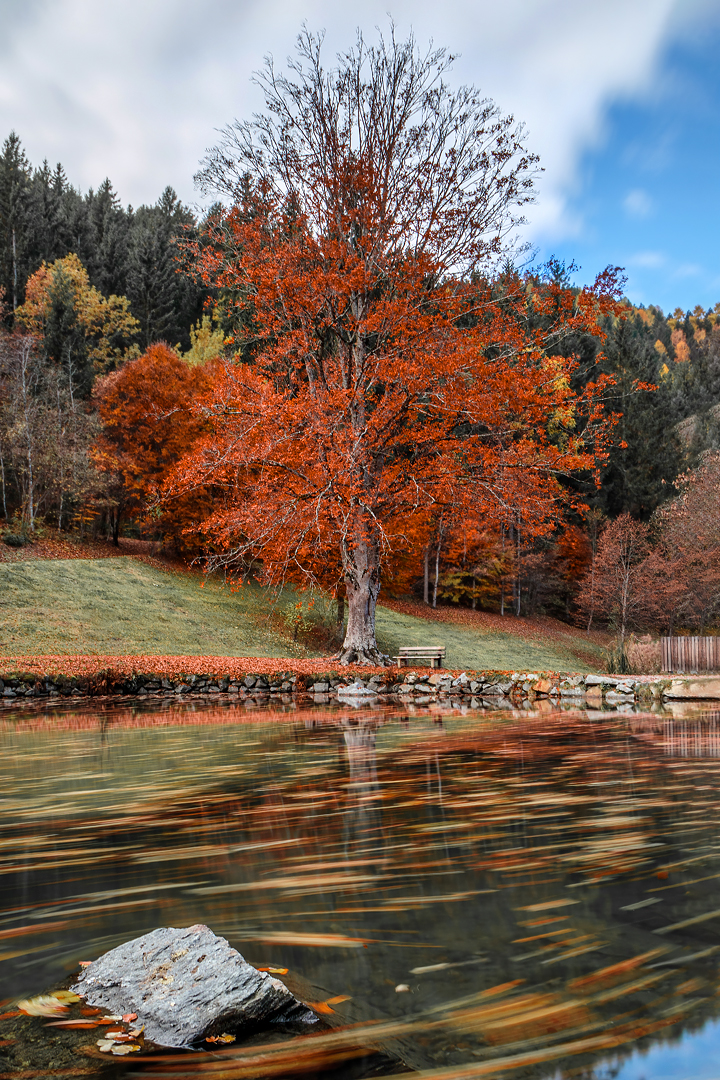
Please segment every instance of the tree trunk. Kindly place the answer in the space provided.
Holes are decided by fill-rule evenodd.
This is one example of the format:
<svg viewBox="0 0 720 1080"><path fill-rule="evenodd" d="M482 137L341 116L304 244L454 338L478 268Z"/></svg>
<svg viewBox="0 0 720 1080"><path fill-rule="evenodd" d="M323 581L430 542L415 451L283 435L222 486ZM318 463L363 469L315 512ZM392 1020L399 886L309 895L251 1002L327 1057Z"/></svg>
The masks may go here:
<svg viewBox="0 0 720 1080"><path fill-rule="evenodd" d="M389 664L389 657L379 651L376 643L375 622L376 605L380 587L380 541L376 527L370 515L359 512L356 518L351 536L342 543L342 554L348 615L346 632L341 650L335 658L344 664L354 663L383 666Z"/></svg>
<svg viewBox="0 0 720 1080"><path fill-rule="evenodd" d="M15 229L13 227L12 234L12 259L13 281L13 312L15 311L18 305L18 277L17 258L16 235Z"/></svg>
<svg viewBox="0 0 720 1080"><path fill-rule="evenodd" d="M7 514L6 491L5 478L4 459L2 453L0 453L0 470L2 478L2 488L3 510L5 520L7 521Z"/></svg>
<svg viewBox="0 0 720 1080"><path fill-rule="evenodd" d="M424 574L423 595L424 603L429 606L429 572L430 550L430 544L429 541L424 554Z"/></svg>
<svg viewBox="0 0 720 1080"><path fill-rule="evenodd" d="M339 587L337 597L337 610L335 635L338 640L341 640L343 635L345 615L345 594L341 591L343 587Z"/></svg>
<svg viewBox="0 0 720 1080"><path fill-rule="evenodd" d="M114 546L119 547L119 534L121 515L119 507L118 507L115 512L112 524L112 541Z"/></svg>
<svg viewBox="0 0 720 1080"><path fill-rule="evenodd" d="M594 616L595 588L595 573L596 553L593 549L591 559L590 595L590 603L588 617L587 628L586 632L589 636Z"/></svg>
<svg viewBox="0 0 720 1080"><path fill-rule="evenodd" d="M501 616L504 616L505 601L505 577L504 568L505 538L505 526L501 524L501 580L500 584L501 588L500 607L500 612Z"/></svg>
<svg viewBox="0 0 720 1080"><path fill-rule="evenodd" d="M620 619L619 638L621 651L624 651L628 616L629 599L630 589L630 568L628 559L628 564L623 567L623 576L620 603Z"/></svg>
<svg viewBox="0 0 720 1080"><path fill-rule="evenodd" d="M437 597L439 577L439 566L442 534L441 534L436 551L433 595L432 606L435 610L437 606Z"/></svg>
<svg viewBox="0 0 720 1080"><path fill-rule="evenodd" d="M519 617L521 612L521 537L519 526L516 528L517 548L517 599L516 616Z"/></svg>

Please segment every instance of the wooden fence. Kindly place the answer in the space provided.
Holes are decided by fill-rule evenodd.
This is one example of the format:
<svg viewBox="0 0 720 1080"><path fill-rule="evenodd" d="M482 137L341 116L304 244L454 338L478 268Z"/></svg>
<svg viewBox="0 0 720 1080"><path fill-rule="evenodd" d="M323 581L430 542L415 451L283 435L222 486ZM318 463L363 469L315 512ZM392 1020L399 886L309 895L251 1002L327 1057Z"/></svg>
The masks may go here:
<svg viewBox="0 0 720 1080"><path fill-rule="evenodd" d="M707 637L691 636L661 637L662 653L662 671L672 673L720 672L720 637L714 636Z"/></svg>

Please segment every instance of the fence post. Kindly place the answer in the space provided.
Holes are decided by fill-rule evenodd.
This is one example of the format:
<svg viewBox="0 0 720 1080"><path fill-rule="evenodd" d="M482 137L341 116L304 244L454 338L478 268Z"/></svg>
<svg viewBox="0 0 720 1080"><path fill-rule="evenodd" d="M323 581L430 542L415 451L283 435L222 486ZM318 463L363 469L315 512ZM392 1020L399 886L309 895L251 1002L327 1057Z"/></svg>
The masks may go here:
<svg viewBox="0 0 720 1080"><path fill-rule="evenodd" d="M720 671L720 638L716 636L670 636L661 638L662 670L668 673L694 673Z"/></svg>

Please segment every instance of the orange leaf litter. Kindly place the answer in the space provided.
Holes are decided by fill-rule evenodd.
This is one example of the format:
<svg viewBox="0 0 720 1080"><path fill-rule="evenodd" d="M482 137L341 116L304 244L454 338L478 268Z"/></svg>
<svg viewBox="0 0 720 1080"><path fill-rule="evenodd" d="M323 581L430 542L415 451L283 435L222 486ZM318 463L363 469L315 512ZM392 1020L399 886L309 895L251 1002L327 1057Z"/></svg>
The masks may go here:
<svg viewBox="0 0 720 1080"><path fill-rule="evenodd" d="M87 676L110 670L118 675L153 674L171 677L196 674L213 674L238 678L247 674L277 675L284 673L311 675L324 674L333 671L351 676L375 672L384 673L388 668L354 665L343 666L330 658L300 659L292 658L142 655L126 656L108 655L21 655L0 657L0 677L19 672L48 676L58 675L71 676Z"/></svg>

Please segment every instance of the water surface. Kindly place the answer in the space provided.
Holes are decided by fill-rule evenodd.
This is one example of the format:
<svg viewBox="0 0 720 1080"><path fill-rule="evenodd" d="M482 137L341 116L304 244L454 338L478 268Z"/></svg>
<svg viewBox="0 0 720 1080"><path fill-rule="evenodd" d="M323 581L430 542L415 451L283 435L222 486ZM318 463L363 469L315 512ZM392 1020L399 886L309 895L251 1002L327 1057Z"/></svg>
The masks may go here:
<svg viewBox="0 0 720 1080"><path fill-rule="evenodd" d="M682 721L652 716L439 714L416 707L302 708L159 701L6 713L0 719L0 995L10 1013L17 998L44 992L108 949L158 926L206 923L257 965L287 968L289 986L317 1005L328 1028L307 1037L264 1033L220 1052L111 1062L132 1075L237 1077L315 1075L326 1067L342 1078L417 1070L439 1077L523 1076L655 1078L720 1075L707 1070L718 1045L720 926L719 740L716 714ZM43 1017L0 1019L0 1077L103 1075L104 1064L88 1056L97 1034L48 1028Z"/></svg>

